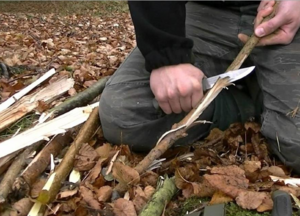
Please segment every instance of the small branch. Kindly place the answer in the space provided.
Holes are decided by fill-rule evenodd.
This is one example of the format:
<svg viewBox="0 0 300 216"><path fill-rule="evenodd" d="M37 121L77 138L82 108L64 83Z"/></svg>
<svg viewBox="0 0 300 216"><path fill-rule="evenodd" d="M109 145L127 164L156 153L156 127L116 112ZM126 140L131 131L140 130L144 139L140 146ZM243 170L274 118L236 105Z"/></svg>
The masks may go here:
<svg viewBox="0 0 300 216"><path fill-rule="evenodd" d="M161 215L166 205L171 199L175 194L177 191L176 184L175 186L175 181L174 177L172 178L168 178L165 180L164 181L163 186L157 190L144 208L139 215L140 216L148 216Z"/></svg>
<svg viewBox="0 0 300 216"><path fill-rule="evenodd" d="M37 80L29 85L25 88L23 89L19 92L15 94L0 105L0 113L9 107L21 98L32 90L37 86L49 78L57 72L53 69L52 69L47 72L41 77Z"/></svg>
<svg viewBox="0 0 300 216"><path fill-rule="evenodd" d="M74 162L75 156L79 151L83 144L88 142L93 136L96 130L99 126L100 120L99 121L98 107L93 109L91 114L86 122L80 130L75 140L71 145L62 161L54 173L52 173L48 179L49 187L42 190L37 199L37 200L43 204L46 204L54 200L61 187L61 184L66 178L72 170Z"/></svg>
<svg viewBox="0 0 300 216"><path fill-rule="evenodd" d="M70 98L58 106L53 108L51 111L51 113L52 111L54 116L57 116L65 113L74 108L84 106L93 101L94 98L101 94L105 86L107 81L109 78L109 76L106 77L102 78L93 85L85 90Z"/></svg>
<svg viewBox="0 0 300 216"><path fill-rule="evenodd" d="M229 67L227 68L226 72L227 72L239 69L245 60L249 55L257 44L259 42L260 38L259 38L253 33L249 40L247 42ZM269 16L265 17L262 21L262 23L269 20L275 16L275 13L279 3L280 2L276 1L274 7L273 11Z"/></svg>

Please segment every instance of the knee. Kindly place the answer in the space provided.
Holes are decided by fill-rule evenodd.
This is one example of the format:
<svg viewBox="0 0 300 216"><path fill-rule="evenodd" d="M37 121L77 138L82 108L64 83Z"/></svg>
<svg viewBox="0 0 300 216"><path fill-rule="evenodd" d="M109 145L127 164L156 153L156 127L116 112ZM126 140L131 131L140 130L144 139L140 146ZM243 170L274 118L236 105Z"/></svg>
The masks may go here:
<svg viewBox="0 0 300 216"><path fill-rule="evenodd" d="M281 113L271 110L267 110L263 113L262 126L261 131L264 136L268 138L268 143L271 149L280 159L284 163L292 168L298 173L300 174L300 165L299 167L300 159L300 132L298 126L300 123L300 118L296 117L295 118L291 118Z"/></svg>

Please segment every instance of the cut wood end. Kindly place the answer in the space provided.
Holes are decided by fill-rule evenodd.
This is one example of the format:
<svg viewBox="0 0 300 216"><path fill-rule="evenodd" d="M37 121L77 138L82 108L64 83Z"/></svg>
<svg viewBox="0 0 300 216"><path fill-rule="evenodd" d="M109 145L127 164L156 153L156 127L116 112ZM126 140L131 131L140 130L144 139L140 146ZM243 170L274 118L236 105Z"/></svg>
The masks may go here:
<svg viewBox="0 0 300 216"><path fill-rule="evenodd" d="M38 216L40 209L42 205L42 203L38 201L36 201L34 205L32 207L29 213L28 212L28 216Z"/></svg>

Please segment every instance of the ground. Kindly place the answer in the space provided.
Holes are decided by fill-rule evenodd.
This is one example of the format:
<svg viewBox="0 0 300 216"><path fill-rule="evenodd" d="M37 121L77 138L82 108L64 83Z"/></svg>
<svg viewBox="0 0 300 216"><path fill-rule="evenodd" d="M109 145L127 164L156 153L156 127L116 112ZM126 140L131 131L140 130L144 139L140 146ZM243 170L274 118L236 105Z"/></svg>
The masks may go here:
<svg viewBox="0 0 300 216"><path fill-rule="evenodd" d="M51 68L55 68L59 73L48 82L54 82L63 77L72 77L75 81L75 85L64 95L49 104L38 106L40 112L44 111L81 92L95 84L100 78L112 75L135 45L134 29L128 11L126 2L118 2L104 1L102 2L0 2L0 63L4 63L9 69L9 77L5 77L1 73L0 86L1 90L0 94L1 102L31 83ZM133 186L127 195L129 200L120 200L119 205L126 203L135 207L125 212L114 202L114 213L118 216L135 215L146 202L149 190L153 193L158 176L168 174L175 177L175 184L180 190L166 207L165 215L182 215L197 208L203 202L217 203L226 200L226 215L249 216L270 215L271 201L270 192L280 187L284 190L289 190L298 197L300 193L298 189L290 189L284 186L273 183L269 178L270 174L287 176L291 175L290 170L270 156L267 150L267 143L261 135L258 124L254 122L249 122L245 124L235 124L224 132L216 130L200 145L196 143L192 146L177 150L171 150L165 155L167 159L157 171L147 173L148 180L141 175L140 186ZM88 215L94 209L102 210L109 206L106 202L109 198L104 198L102 194L109 194L108 197L113 196L110 191L116 186L116 181L127 181L126 177L119 176L117 171L123 171L132 182L135 174L132 168L139 162L144 155L132 154L127 147L112 147L103 140L103 135L97 130L97 136L88 142L93 148L84 146L76 157L74 168L80 171L83 176L89 180L83 185L77 186L71 190L65 181L56 202L50 203L47 215L56 215L52 210L57 208L58 215L79 215L83 212ZM0 133L0 141L6 140L16 133L20 133L36 124L37 114L31 112ZM112 156L118 154L120 165L113 168L112 175L105 175L98 170L98 177L91 179L89 174L99 162L101 166L107 168ZM46 178L41 178L34 185L31 192L32 198L35 190L39 191ZM19 197L11 194L9 198L9 204L14 206ZM105 161L101 161L97 152L103 156L104 149L107 153ZM239 199L238 204L253 211L243 209L233 202L234 199ZM258 198L259 202L250 206L252 197ZM177 159L184 154L193 155L181 160ZM6 169L0 169L1 181ZM223 182L226 180L230 183L224 187ZM263 214L256 211L269 210ZM232 191L224 191L228 186ZM57 162L62 158L58 154ZM199 169L203 171L199 177ZM216 199L211 202L211 196ZM88 199L90 196L98 199ZM218 170L219 165L224 168Z"/></svg>

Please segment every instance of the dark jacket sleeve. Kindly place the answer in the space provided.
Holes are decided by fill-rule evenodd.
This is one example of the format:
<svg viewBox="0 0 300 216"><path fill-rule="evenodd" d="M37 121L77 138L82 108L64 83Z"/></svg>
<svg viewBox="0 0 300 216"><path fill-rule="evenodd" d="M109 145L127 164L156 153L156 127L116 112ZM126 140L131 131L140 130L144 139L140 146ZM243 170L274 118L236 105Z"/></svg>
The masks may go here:
<svg viewBox="0 0 300 216"><path fill-rule="evenodd" d="M158 1L129 1L128 3L136 34L137 45L145 58L146 64L146 69L149 71L163 66L180 64L181 63L192 63L192 53L193 41L185 37L185 19L186 15L185 6L186 2L178 1L166 1L162 2Z"/></svg>

